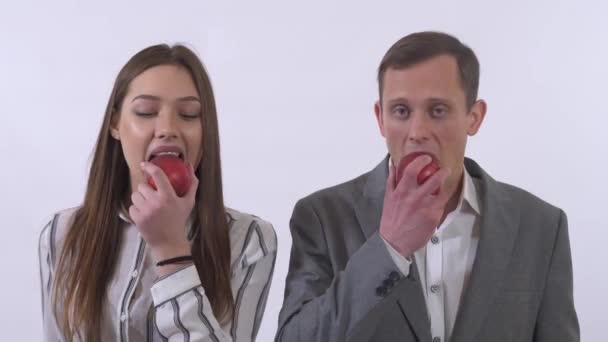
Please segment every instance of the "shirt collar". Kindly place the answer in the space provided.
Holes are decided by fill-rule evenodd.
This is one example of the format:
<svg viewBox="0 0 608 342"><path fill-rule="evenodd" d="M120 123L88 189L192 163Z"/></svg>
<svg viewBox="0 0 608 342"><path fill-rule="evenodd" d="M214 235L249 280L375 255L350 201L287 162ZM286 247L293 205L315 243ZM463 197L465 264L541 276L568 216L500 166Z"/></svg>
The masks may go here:
<svg viewBox="0 0 608 342"><path fill-rule="evenodd" d="M466 168L467 167L463 167L464 172L463 173L463 185L461 195L459 202L459 206L460 208L465 201L474 211L477 215L481 214L479 203L479 199L476 187L474 183L472 178Z"/></svg>
<svg viewBox="0 0 608 342"><path fill-rule="evenodd" d="M118 213L119 218L126 222L130 224L133 224L128 213L128 210L125 208L124 203L121 203Z"/></svg>
<svg viewBox="0 0 608 342"><path fill-rule="evenodd" d="M127 210L124 205L125 204L121 204L118 214L119 218L130 225L130 226L134 225L133 221L131 220ZM187 221L185 229L186 235L190 238L192 226L192 216L190 216Z"/></svg>

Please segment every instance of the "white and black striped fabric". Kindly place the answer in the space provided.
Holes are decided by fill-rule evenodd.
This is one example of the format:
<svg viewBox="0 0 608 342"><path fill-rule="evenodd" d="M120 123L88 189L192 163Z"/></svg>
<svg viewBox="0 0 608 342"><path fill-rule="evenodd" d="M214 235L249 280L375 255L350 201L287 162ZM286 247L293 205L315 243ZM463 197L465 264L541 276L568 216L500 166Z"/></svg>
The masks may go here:
<svg viewBox="0 0 608 342"><path fill-rule="evenodd" d="M125 225L121 245L114 250L119 256L119 261L107 290L102 318L102 340L127 342L150 341L208 341L212 342L243 341L255 341L266 303L276 259L277 241L275 232L271 224L257 217L227 208L227 218L230 228L231 260L232 272L231 283L235 306L232 320L222 324L214 317L210 303L198 276L195 266L187 266L170 275L160 279L154 274L154 266L145 243L133 225L121 215ZM67 228L76 209L72 208L55 214L44 228L40 236L39 247L40 272L44 329L44 341L64 341L65 337L60 334L50 298L54 283L54 271ZM57 315L63 312L60 306ZM93 242L89 248L94 248Z"/></svg>

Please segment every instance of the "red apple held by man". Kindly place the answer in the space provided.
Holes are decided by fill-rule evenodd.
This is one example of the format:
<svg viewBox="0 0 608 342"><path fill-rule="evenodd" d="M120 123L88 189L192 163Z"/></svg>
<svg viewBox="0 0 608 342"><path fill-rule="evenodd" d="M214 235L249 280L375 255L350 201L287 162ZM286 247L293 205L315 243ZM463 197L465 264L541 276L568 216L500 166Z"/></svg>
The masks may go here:
<svg viewBox="0 0 608 342"><path fill-rule="evenodd" d="M423 152L412 152L401 159L398 166L397 171L396 178L396 182L399 182L403 175L405 168L414 160L418 157L423 155L427 155L431 157L432 161L423 167L417 176L417 181L419 185L423 184L425 182L436 172L440 169L439 164L431 154ZM438 194L438 190L432 194Z"/></svg>

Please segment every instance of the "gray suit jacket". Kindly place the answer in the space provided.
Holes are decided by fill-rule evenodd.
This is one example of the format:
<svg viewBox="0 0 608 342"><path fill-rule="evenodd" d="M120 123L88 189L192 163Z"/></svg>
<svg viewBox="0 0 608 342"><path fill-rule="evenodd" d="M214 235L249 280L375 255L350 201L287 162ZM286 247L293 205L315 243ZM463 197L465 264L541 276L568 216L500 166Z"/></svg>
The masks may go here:
<svg viewBox="0 0 608 342"><path fill-rule="evenodd" d="M295 206L290 224L293 243L283 305L280 315L276 341L284 342L349 341L420 341L431 342L430 324L415 262L411 267L409 277L403 277L389 255L378 233L388 168L387 158L372 171L346 183L322 190L300 200ZM495 181L472 160L466 158L465 167L480 187L480 201L482 208L479 243L470 280L462 301L452 335L451 342L492 341L540 341L544 342L579 341L579 327L573 301L571 257L566 216L563 211L518 188Z"/></svg>

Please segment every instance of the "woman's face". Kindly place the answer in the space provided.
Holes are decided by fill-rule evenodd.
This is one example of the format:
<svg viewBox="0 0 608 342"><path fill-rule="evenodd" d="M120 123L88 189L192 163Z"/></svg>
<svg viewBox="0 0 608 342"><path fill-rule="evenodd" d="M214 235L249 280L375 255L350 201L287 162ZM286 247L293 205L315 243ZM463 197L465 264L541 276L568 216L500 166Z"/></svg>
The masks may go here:
<svg viewBox="0 0 608 342"><path fill-rule="evenodd" d="M141 161L148 161L155 156L162 153L174 154L187 161L196 169L202 157L202 149L201 100L193 81L188 71L183 67L172 65L160 65L148 69L132 80L117 116L112 123L111 134L113 138L120 141L123 153L129 168L131 190L147 179L140 166Z"/></svg>

